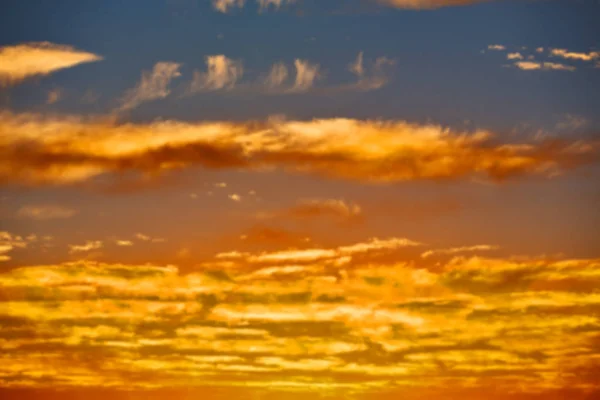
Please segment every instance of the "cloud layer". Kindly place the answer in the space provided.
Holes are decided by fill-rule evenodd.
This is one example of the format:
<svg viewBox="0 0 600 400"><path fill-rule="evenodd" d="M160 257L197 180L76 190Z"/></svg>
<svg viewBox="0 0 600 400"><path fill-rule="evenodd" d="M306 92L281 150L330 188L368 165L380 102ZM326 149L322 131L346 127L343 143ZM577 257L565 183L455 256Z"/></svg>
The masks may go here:
<svg viewBox="0 0 600 400"><path fill-rule="evenodd" d="M26 184L60 184L82 182L98 177L128 171L151 176L178 169L196 167L215 169L243 169L259 171L273 168L367 182L395 182L411 180L437 180L460 179L481 176L497 181L524 175L551 176L582 165L598 161L598 142L562 140L540 141L529 143L499 143L490 132L478 131L473 133L459 132L436 125L423 125L397 121L378 121L343 119L330 119L306 121L288 121L276 119L264 122L233 123L229 122L206 122L196 123L164 121L145 124L119 123L112 119L88 119L77 117L49 117L33 114L14 114L6 112L0 115L0 182Z"/></svg>
<svg viewBox="0 0 600 400"><path fill-rule="evenodd" d="M70 68L83 63L87 63L101 60L103 58L93 53L81 51L69 46L53 44L48 42L40 43L29 43L3 47L0 48L0 86L5 85L14 85L30 77L48 75L61 69Z"/></svg>
<svg viewBox="0 0 600 400"><path fill-rule="evenodd" d="M336 390L339 396L374 391L438 390L447 393L457 389L494 387L496 392L519 394L552 392L562 387L587 391L600 389L593 370L598 360L600 327L600 260L482 258L477 256L455 257L457 253L485 251L493 246L481 245L439 251L405 238L387 238L329 248L313 247L282 251L230 252L217 254L188 274L173 266L109 264L88 261L17 268L0 274L0 385L7 387L105 387L137 389L215 386L282 389L303 393L314 390ZM424 248L436 255L435 259L417 257Z"/></svg>

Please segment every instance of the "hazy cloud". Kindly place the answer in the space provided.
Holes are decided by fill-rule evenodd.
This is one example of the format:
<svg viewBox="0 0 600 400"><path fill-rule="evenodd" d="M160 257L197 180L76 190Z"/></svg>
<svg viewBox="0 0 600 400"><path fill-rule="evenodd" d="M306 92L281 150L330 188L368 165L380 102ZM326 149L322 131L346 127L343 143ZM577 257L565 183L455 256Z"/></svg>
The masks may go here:
<svg viewBox="0 0 600 400"><path fill-rule="evenodd" d="M17 217L38 220L63 219L69 218L77 214L77 211L73 209L57 205L27 205L20 208L17 212Z"/></svg>

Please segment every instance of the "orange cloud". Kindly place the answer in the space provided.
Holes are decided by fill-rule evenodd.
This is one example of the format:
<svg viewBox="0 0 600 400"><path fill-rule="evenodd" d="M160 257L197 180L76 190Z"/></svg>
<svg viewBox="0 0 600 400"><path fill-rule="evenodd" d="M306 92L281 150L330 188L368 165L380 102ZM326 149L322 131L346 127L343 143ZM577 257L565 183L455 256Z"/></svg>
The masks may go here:
<svg viewBox="0 0 600 400"><path fill-rule="evenodd" d="M76 66L83 63L87 63L101 60L103 58L93 53L80 51L70 46L59 45L46 42L40 43L29 43L3 47L0 48L0 86L5 85L14 85L30 77L48 75L59 70Z"/></svg>
<svg viewBox="0 0 600 400"><path fill-rule="evenodd" d="M491 0L374 0L382 4L393 7L405 9L432 9L444 7L457 6L463 6L490 1Z"/></svg>
<svg viewBox="0 0 600 400"><path fill-rule="evenodd" d="M398 391L441 394L429 398L446 398L447 394L477 389L481 394L493 387L493 393L508 393L521 399L532 393L551 393L560 389L598 391L597 372L600 295L600 259L556 260L461 257L442 259L434 269L423 259L377 261L377 253L402 249L409 239L373 240L339 247L269 252L229 252L215 255L214 260L222 263L257 262L256 268L196 268L187 275L174 266L114 264L86 261L21 267L0 273L1 302L0 315L0 387L46 387L48 382L60 381L63 389L107 386L121 389L198 388L213 385L259 389L289 388L301 397L318 390L345 395L370 394L366 398L397 398ZM363 256L352 267L332 260L349 256ZM441 256L447 251L430 249Z"/></svg>
<svg viewBox="0 0 600 400"><path fill-rule="evenodd" d="M330 119L306 121L271 120L263 123L202 122L196 123L165 121L143 124L117 122L113 119L88 119L77 117L46 117L41 115L4 112L0 116L0 182L27 184L63 184L87 181L99 176L124 171L139 172L148 176L184 168L199 166L212 169L235 168L262 170L275 168L366 182L396 182L414 180L462 179L480 175L496 181L523 175L550 176L598 160L598 142L557 140L527 143L500 143L487 131L461 132L430 124L423 125L397 121L366 121L347 119Z"/></svg>

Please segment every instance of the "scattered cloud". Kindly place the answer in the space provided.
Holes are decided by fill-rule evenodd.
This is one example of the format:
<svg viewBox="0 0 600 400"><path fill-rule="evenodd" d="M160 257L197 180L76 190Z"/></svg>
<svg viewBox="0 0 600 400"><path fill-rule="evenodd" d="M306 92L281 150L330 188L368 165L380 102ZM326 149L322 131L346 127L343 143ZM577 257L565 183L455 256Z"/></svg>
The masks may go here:
<svg viewBox="0 0 600 400"><path fill-rule="evenodd" d="M264 83L267 87L271 89L278 88L284 85L289 76L288 69L282 61L273 65L270 70L268 75L264 79Z"/></svg>
<svg viewBox="0 0 600 400"><path fill-rule="evenodd" d="M117 240L115 243L118 245L116 246L124 247L128 247L133 246L133 242L129 240Z"/></svg>
<svg viewBox="0 0 600 400"><path fill-rule="evenodd" d="M145 234L141 233L137 233L133 236L137 239L141 241L147 242L158 243L164 242L167 241L163 238L154 238Z"/></svg>
<svg viewBox="0 0 600 400"><path fill-rule="evenodd" d="M217 10L223 13L227 13L228 12L233 8L240 8L244 7L245 3L245 0L212 0L213 7Z"/></svg>
<svg viewBox="0 0 600 400"><path fill-rule="evenodd" d="M189 93L195 93L205 91L228 90L232 89L243 76L244 70L242 62L233 60L223 55L214 55L206 57L207 68L207 72L195 71L193 79L189 87Z"/></svg>
<svg viewBox="0 0 600 400"><path fill-rule="evenodd" d="M564 64L548 62L521 61L514 63L516 68L523 70L529 71L538 70L543 70L547 71L551 70L564 71L575 71L576 69L575 67L566 65Z"/></svg>
<svg viewBox="0 0 600 400"><path fill-rule="evenodd" d="M93 250L97 250L103 247L103 242L101 241L88 241L81 245L69 245L69 251L71 254L83 252L88 252Z"/></svg>
<svg viewBox="0 0 600 400"><path fill-rule="evenodd" d="M596 51L592 51L587 53L581 52L574 52L564 49L559 49L553 48L555 49L550 49L550 56L554 57L558 57L566 59L582 61L593 61L600 58L600 52Z"/></svg>
<svg viewBox="0 0 600 400"><path fill-rule="evenodd" d="M513 52L515 53L511 53L507 54L507 59L510 60L521 60L524 58L522 54L518 52Z"/></svg>
<svg viewBox="0 0 600 400"><path fill-rule="evenodd" d="M281 8L283 4L289 4L295 2L295 0L257 0L259 7L260 11L263 11L268 9L272 7L273 9L277 10Z"/></svg>
<svg viewBox="0 0 600 400"><path fill-rule="evenodd" d="M360 52L357 57L358 58L347 67L353 74L357 76L358 81L354 84L348 86L349 89L364 90L375 90L384 86L388 83L389 79L387 68L396 64L394 61L386 57L378 57L370 68L366 68L364 64L364 53Z"/></svg>
<svg viewBox="0 0 600 400"><path fill-rule="evenodd" d="M145 102L166 98L171 92L169 87L172 80L182 75L179 71L181 64L170 62L158 62L154 67L152 71L143 71L141 80L137 86L126 93L122 101L121 110L129 110L134 108Z"/></svg>
<svg viewBox="0 0 600 400"><path fill-rule="evenodd" d="M46 104L54 104L58 102L62 97L62 93L61 89L57 88L56 88L49 91L47 97Z"/></svg>
<svg viewBox="0 0 600 400"><path fill-rule="evenodd" d="M62 206L54 205L27 205L20 208L17 212L17 217L36 220L40 220L63 219L70 218L77 214L76 210Z"/></svg>
<svg viewBox="0 0 600 400"><path fill-rule="evenodd" d="M294 85L291 91L298 92L305 92L311 89L316 81L320 76L320 66L317 64L311 64L309 61L297 59L293 62L296 69L296 76Z"/></svg>
<svg viewBox="0 0 600 400"><path fill-rule="evenodd" d="M92 53L81 51L69 46L53 44L48 42L43 42L39 43L28 43L11 46L0 47L0 86L15 85L28 78L36 76L45 76L59 70L73 67L83 63L87 63L102 60L102 57Z"/></svg>
<svg viewBox="0 0 600 400"><path fill-rule="evenodd" d="M464 6L472 4L483 3L491 0L372 0L384 5L397 8L406 9L434 9L443 7L458 6Z"/></svg>
<svg viewBox="0 0 600 400"><path fill-rule="evenodd" d="M488 45L488 50L501 51L507 50L505 49L507 48L503 45L500 45L496 44L494 45Z"/></svg>
<svg viewBox="0 0 600 400"><path fill-rule="evenodd" d="M235 202L241 202L242 199L240 195L236 194L231 194L227 197L230 199Z"/></svg>
<svg viewBox="0 0 600 400"><path fill-rule="evenodd" d="M36 241L37 237L34 235L24 237L17 235L4 231L0 231L0 262L10 261L11 257L7 254L13 250L19 248L26 248L31 241Z"/></svg>

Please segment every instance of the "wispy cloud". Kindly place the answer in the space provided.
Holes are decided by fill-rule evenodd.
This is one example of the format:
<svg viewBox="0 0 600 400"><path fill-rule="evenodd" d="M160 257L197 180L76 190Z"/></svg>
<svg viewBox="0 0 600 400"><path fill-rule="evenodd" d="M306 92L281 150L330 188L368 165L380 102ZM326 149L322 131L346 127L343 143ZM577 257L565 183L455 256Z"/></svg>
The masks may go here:
<svg viewBox="0 0 600 400"><path fill-rule="evenodd" d="M143 71L141 80L136 87L128 91L125 95L122 101L121 110L127 110L132 109L145 102L166 98L171 92L169 87L172 80L182 75L179 71L181 64L170 62L158 62L154 67L152 71Z"/></svg>
<svg viewBox="0 0 600 400"><path fill-rule="evenodd" d="M71 117L48 117L32 114L5 113L0 115L0 182L27 184L61 184L87 181L104 174L112 174L123 171L138 172L148 176L189 167L200 166L211 169L233 168L251 170L280 169L367 182L394 182L414 180L441 180L469 178L476 176L487 177L495 181L526 175L552 176L576 167L598 161L599 143L590 140L536 141L529 143L497 143L492 132L482 131L471 133L456 131L437 125L408 123L403 121L379 121L344 119L327 119L307 121L290 121L275 119L264 122L199 122L162 121L151 123L121 123L111 119L90 119Z"/></svg>
<svg viewBox="0 0 600 400"><path fill-rule="evenodd" d="M592 61L596 60L600 58L600 52L596 51L592 51L587 53L583 52L576 52L570 51L566 49L555 49L550 49L550 55L553 57L557 57L565 59L575 60L582 61Z"/></svg>
<svg viewBox="0 0 600 400"><path fill-rule="evenodd" d="M463 6L491 1L492 0L371 0L387 6L405 9L434 9L444 7L459 6Z"/></svg>
<svg viewBox="0 0 600 400"><path fill-rule="evenodd" d="M242 62L233 60L223 55L214 55L206 57L207 71L205 72L195 71L193 79L189 87L189 93L195 93L204 91L227 90L231 90L243 76L244 70Z"/></svg>
<svg viewBox="0 0 600 400"><path fill-rule="evenodd" d="M244 7L245 3L245 0L212 0L213 7L217 10L223 13L228 13L231 9L236 8L240 8Z"/></svg>
<svg viewBox="0 0 600 400"><path fill-rule="evenodd" d="M97 250L103 247L103 242L101 241L87 241L83 244L79 245L69 245L69 251L71 254L83 252L88 252L93 250Z"/></svg>
<svg viewBox="0 0 600 400"><path fill-rule="evenodd" d="M516 68L523 70L530 71L540 70L545 71L555 70L556 71L575 71L576 67L558 63L548 62L524 61L519 61L514 64Z"/></svg>
<svg viewBox="0 0 600 400"><path fill-rule="evenodd" d="M56 205L27 205L20 208L17 212L17 217L38 220L63 219L72 217L77 214L76 210L67 207Z"/></svg>
<svg viewBox="0 0 600 400"><path fill-rule="evenodd" d="M0 86L5 85L13 85L31 77L48 75L59 70L73 67L77 65L101 60L102 57L92 53L81 51L69 46L53 44L48 42L42 42L40 43L29 43L12 46L0 47Z"/></svg>
<svg viewBox="0 0 600 400"><path fill-rule="evenodd" d="M306 60L296 59L294 62L296 73L295 82L292 91L297 92L305 92L311 89L316 81L320 76L320 66L317 64L313 64Z"/></svg>

